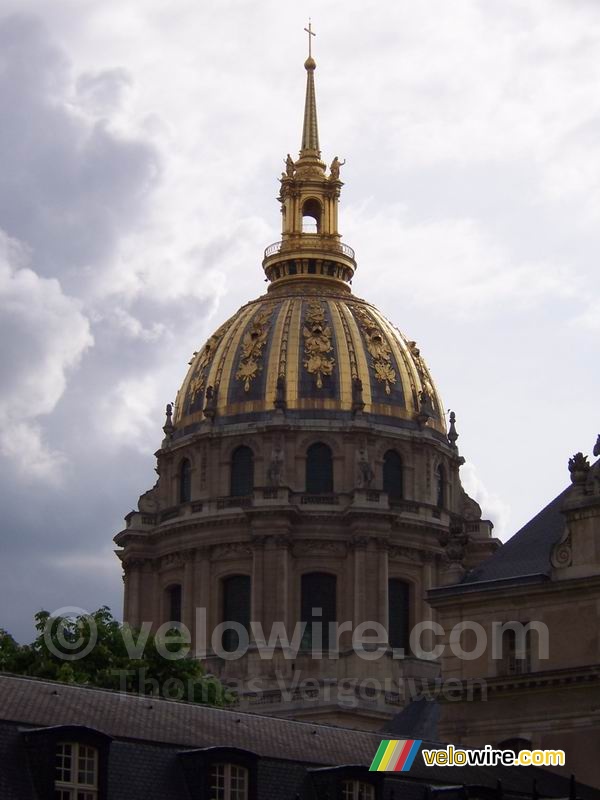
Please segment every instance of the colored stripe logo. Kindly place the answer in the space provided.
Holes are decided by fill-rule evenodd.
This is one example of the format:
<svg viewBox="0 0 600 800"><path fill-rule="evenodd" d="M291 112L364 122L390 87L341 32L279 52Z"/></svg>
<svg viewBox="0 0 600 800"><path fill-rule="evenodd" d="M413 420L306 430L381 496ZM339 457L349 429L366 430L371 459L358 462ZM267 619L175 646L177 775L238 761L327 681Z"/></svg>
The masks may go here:
<svg viewBox="0 0 600 800"><path fill-rule="evenodd" d="M370 771L409 771L420 748L422 740L383 740L380 745L377 751L370 767Z"/></svg>

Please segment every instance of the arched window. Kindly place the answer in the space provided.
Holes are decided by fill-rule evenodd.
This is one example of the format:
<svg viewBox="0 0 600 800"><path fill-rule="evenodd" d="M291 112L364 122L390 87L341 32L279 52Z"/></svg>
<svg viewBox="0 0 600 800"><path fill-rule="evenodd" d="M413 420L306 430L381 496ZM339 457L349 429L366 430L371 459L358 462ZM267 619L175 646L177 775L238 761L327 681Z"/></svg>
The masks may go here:
<svg viewBox="0 0 600 800"><path fill-rule="evenodd" d="M251 581L248 575L236 575L227 577L223 581L222 623L236 623L249 631L250 627ZM228 628L223 632L222 647L227 652L234 652L239 646L239 635L237 630Z"/></svg>
<svg viewBox="0 0 600 800"><path fill-rule="evenodd" d="M320 203L315 199L309 199L305 201L302 210L302 233L320 233L321 229L321 216L322 212Z"/></svg>
<svg viewBox="0 0 600 800"><path fill-rule="evenodd" d="M336 622L336 577L327 573L314 572L302 575L301 582L301 622L306 624L302 640L302 649L319 651L328 649L330 644L330 624ZM336 643L331 639L331 644ZM321 628L317 627L320 622Z"/></svg>
<svg viewBox="0 0 600 800"><path fill-rule="evenodd" d="M85 800L95 800L98 795L98 751L93 747L75 742L61 742L57 744L55 771L55 796L61 800L69 800L77 798L85 798Z"/></svg>
<svg viewBox="0 0 600 800"><path fill-rule="evenodd" d="M362 781L353 780L351 781L343 781L342 786L342 800L375 800L375 789L373 785Z"/></svg>
<svg viewBox="0 0 600 800"><path fill-rule="evenodd" d="M248 447L243 445L236 448L232 454L231 461L230 488L230 495L236 497L252 495L254 486L254 460L253 451Z"/></svg>
<svg viewBox="0 0 600 800"><path fill-rule="evenodd" d="M393 502L402 499L403 495L403 468L401 456L396 450L389 450L384 454L383 469L383 491L387 493L390 501Z"/></svg>
<svg viewBox="0 0 600 800"><path fill-rule="evenodd" d="M500 672L505 675L524 674L531 671L531 633L526 624L517 623L517 628L507 628L502 631L501 654Z"/></svg>
<svg viewBox="0 0 600 800"><path fill-rule="evenodd" d="M446 498L445 497L446 492L445 479L445 471L443 465L439 464L436 470L436 506L441 509L444 507Z"/></svg>
<svg viewBox="0 0 600 800"><path fill-rule="evenodd" d="M209 796L221 800L247 800L249 789L248 770L244 767L230 763L214 763L210 769L210 789Z"/></svg>
<svg viewBox="0 0 600 800"><path fill-rule="evenodd" d="M389 643L392 648L402 648L407 655L409 652L409 640L410 636L409 615L409 599L410 597L409 584L401 579L391 578L388 582L388 635Z"/></svg>
<svg viewBox="0 0 600 800"><path fill-rule="evenodd" d="M325 444L320 441L311 445L307 450L306 463L306 492L309 494L327 494L333 492L333 459L331 449Z"/></svg>
<svg viewBox="0 0 600 800"><path fill-rule="evenodd" d="M191 498L191 464L189 459L183 459L180 465L179 476L179 503L189 502Z"/></svg>
<svg viewBox="0 0 600 800"><path fill-rule="evenodd" d="M178 623L182 622L182 586L179 584L173 584L166 588L166 594L168 618L167 622Z"/></svg>

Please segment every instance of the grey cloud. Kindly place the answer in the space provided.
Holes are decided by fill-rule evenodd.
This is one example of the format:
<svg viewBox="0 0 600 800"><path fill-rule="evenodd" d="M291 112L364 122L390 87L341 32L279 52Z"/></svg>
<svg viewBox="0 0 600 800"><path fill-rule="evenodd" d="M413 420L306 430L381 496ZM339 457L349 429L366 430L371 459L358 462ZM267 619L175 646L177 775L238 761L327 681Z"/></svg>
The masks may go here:
<svg viewBox="0 0 600 800"><path fill-rule="evenodd" d="M61 276L68 291L77 288L81 279L90 280L90 273L83 268L99 268L115 251L121 232L139 219L160 170L160 160L154 145L141 139L127 139L111 130L105 118L90 122L72 108L71 75L68 59L53 42L45 26L32 16L14 16L0 21L0 104L9 110L0 129L0 171L2 178L0 197L0 224L9 235L26 242L33 250L36 269L40 274ZM124 71L116 70L96 77L84 76L80 88L106 100L128 81Z"/></svg>
<svg viewBox="0 0 600 800"><path fill-rule="evenodd" d="M76 83L77 96L80 103L95 113L100 114L109 113L120 106L127 89L132 85L132 79L129 73L124 68L114 68L97 72L87 72L79 76Z"/></svg>

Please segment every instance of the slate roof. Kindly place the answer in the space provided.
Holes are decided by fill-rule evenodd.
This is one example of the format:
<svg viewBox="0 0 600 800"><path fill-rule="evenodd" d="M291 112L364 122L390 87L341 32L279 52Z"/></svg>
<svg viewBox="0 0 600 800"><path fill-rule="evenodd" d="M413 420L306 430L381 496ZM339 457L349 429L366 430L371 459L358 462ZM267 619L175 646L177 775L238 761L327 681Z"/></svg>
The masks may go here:
<svg viewBox="0 0 600 800"><path fill-rule="evenodd" d="M218 745L248 749L260 755L325 765L346 763L370 765L381 739L379 734L288 720L182 702L170 701L79 686L4 675L0 677L0 718L36 726L86 724L115 738L176 745L181 748L198 748Z"/></svg>
<svg viewBox="0 0 600 800"><path fill-rule="evenodd" d="M535 576L548 576L551 570L550 555L553 547L560 539L565 529L565 520L560 510L570 486L553 500L490 557L469 572L464 578L461 585Z"/></svg>
<svg viewBox="0 0 600 800"><path fill-rule="evenodd" d="M410 738L434 741L438 739L438 732L437 728L440 716L440 703L436 700L430 700L425 697L421 697L412 701L388 721L382 729L382 733L388 738Z"/></svg>
<svg viewBox="0 0 600 800"><path fill-rule="evenodd" d="M192 704L135 696L91 688L0 674L0 798L9 800L35 797L26 756L22 747L22 734L29 730L61 725L83 725L114 737L109 758L108 800L189 800L193 797L181 767L180 754L184 751L213 747L235 747L258 754L258 798L314 800L321 795L316 792L315 776L327 775L326 768L354 765L363 769L368 768L382 738L405 738L398 733L376 733L282 719ZM568 797L569 780L535 768L426 767L421 759L416 759L408 775L387 774L378 776L383 782L382 797L424 798L428 787L434 787L432 798L445 786L476 785L495 788L497 779L502 779L505 799L510 791L530 796L535 777L539 794L549 797ZM432 702L424 710L415 702L404 717L404 723L421 720L422 725L431 724L436 712ZM600 800L600 791L578 786L578 796L587 800ZM419 739L417 726L414 733L403 729L404 736ZM439 747L439 742L424 742L424 746Z"/></svg>

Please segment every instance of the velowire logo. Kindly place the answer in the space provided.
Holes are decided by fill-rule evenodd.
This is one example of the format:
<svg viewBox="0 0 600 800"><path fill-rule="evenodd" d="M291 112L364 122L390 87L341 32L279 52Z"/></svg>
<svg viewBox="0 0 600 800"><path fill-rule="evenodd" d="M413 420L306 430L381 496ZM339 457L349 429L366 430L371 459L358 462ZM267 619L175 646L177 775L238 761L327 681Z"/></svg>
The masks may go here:
<svg viewBox="0 0 600 800"><path fill-rule="evenodd" d="M409 771L423 741L421 740L404 739L406 740L383 740L380 745L370 767L370 771Z"/></svg>

